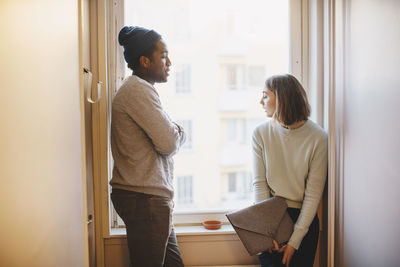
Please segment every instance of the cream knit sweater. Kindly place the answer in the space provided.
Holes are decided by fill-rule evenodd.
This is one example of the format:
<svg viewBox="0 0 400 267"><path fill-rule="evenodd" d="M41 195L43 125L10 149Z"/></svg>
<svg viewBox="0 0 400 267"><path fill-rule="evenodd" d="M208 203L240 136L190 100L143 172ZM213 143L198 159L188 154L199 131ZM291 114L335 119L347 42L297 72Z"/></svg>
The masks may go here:
<svg viewBox="0 0 400 267"><path fill-rule="evenodd" d="M317 211L324 187L327 175L328 140L327 135L318 125L309 120L305 124L298 128L293 130L286 129L273 119L260 125L254 130L252 143L253 149L254 190L256 203L274 196L280 196L285 198L289 207L301 209L299 217L295 224L294 231L288 243L296 249L298 249Z"/></svg>

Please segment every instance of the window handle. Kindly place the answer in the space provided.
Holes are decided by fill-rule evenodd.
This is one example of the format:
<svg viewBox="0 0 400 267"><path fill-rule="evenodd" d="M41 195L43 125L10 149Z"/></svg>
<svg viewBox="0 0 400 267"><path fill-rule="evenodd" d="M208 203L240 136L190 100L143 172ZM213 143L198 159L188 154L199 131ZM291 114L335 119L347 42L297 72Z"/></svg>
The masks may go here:
<svg viewBox="0 0 400 267"><path fill-rule="evenodd" d="M92 74L89 69L85 68L83 69L84 73L84 87L86 91L87 101L90 103L97 103L101 98L101 91L102 83L100 80L97 84L97 99L95 100L93 100L92 95L92 89L91 91L92 85Z"/></svg>
<svg viewBox="0 0 400 267"><path fill-rule="evenodd" d="M88 225L92 223L93 221L93 217L94 216L90 215L88 217L87 223Z"/></svg>

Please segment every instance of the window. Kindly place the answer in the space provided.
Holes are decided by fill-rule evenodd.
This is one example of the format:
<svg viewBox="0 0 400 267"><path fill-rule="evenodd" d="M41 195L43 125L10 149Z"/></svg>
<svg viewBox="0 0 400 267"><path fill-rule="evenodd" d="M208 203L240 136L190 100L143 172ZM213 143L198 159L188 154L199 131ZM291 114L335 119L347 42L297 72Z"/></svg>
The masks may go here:
<svg viewBox="0 0 400 267"><path fill-rule="evenodd" d="M227 83L226 86L228 90L245 90L245 69L243 65L227 65L226 68L226 79Z"/></svg>
<svg viewBox="0 0 400 267"><path fill-rule="evenodd" d="M235 170L222 174L221 179L221 198L222 206L228 209L234 209L238 206L242 206L244 203L248 203L248 199L252 199L252 186L251 173L244 169L240 169L235 171Z"/></svg>
<svg viewBox="0 0 400 267"><path fill-rule="evenodd" d="M231 193L236 192L237 188L237 177L236 173L229 173L228 176L228 192Z"/></svg>
<svg viewBox="0 0 400 267"><path fill-rule="evenodd" d="M186 136L186 140L184 144L182 145L181 150L185 151L192 150L193 148L193 135L192 120L180 120L176 122L182 126L185 132Z"/></svg>
<svg viewBox="0 0 400 267"><path fill-rule="evenodd" d="M191 92L191 69L189 64L184 64L177 67L176 68L176 93L180 94L184 93L188 93Z"/></svg>
<svg viewBox="0 0 400 267"><path fill-rule="evenodd" d="M228 180L227 186L228 188L227 193L231 195L231 197L229 198L240 199L245 199L250 196L252 190L251 185L251 174L245 171L239 171L237 172L229 172L227 175Z"/></svg>
<svg viewBox="0 0 400 267"><path fill-rule="evenodd" d="M166 83L154 84L160 96L163 107L171 117L183 126L188 134L186 143L174 157L175 163L175 172L176 214L175 223L184 222L199 222L203 213L224 213L228 210L240 208L252 203L251 145L251 133L258 124L266 120L265 114L261 108L259 102L266 75L289 72L289 62L300 62L301 58L292 59L300 49L301 38L296 35L289 37L289 5L292 14L302 12L295 1L269 0L253 0L250 4L244 1L216 0L174 0L170 1L154 0L143 1L137 0L115 0L123 2L124 14L113 18L120 21L118 25L137 25L154 29L162 35L168 46L172 63L170 80ZM176 24L181 25L183 20L186 25L178 30ZM120 71L131 74L126 68ZM190 211L189 220L184 216ZM192 150L196 140L196 151ZM195 130L192 121L196 121ZM188 149L192 153L185 153ZM248 90L256 88L260 90Z"/></svg>
<svg viewBox="0 0 400 267"><path fill-rule="evenodd" d="M193 202L193 176L178 176L177 179L177 185L176 189L177 189L176 199L176 203L180 205L185 205L192 204Z"/></svg>
<svg viewBox="0 0 400 267"><path fill-rule="evenodd" d="M226 139L227 143L239 144L243 144L246 143L247 138L246 133L246 119L242 118L241 119L233 118L231 119L227 119L226 122Z"/></svg>
<svg viewBox="0 0 400 267"><path fill-rule="evenodd" d="M248 76L248 85L252 87L258 87L265 82L267 76L266 75L265 67L263 66L262 66L253 65L248 67L248 72L247 70Z"/></svg>
<svg viewBox="0 0 400 267"><path fill-rule="evenodd" d="M189 40L191 34L189 22L190 22L189 15L189 5L190 1L185 1L181 3L180 3L177 8L179 11L180 16L177 16L173 17L174 23L174 38L182 41Z"/></svg>

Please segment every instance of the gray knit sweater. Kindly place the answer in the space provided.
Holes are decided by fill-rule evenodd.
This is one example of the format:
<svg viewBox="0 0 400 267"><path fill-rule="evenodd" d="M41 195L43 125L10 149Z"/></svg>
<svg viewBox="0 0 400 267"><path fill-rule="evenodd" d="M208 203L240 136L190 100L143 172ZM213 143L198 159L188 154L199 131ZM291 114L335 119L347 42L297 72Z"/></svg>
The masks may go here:
<svg viewBox="0 0 400 267"><path fill-rule="evenodd" d="M169 117L166 112L162 109L158 94L155 89L151 84L135 75L132 75L126 80L117 93L113 101L112 108L111 139L111 145L114 162L113 174L110 184L114 188L173 198L173 160L172 156L176 153L185 140L185 134Z"/></svg>

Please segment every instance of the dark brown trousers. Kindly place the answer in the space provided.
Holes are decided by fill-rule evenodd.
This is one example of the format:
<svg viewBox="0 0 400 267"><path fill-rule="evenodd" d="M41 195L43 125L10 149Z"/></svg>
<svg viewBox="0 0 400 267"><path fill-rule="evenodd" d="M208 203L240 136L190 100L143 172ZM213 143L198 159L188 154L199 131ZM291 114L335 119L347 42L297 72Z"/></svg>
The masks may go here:
<svg viewBox="0 0 400 267"><path fill-rule="evenodd" d="M117 189L113 189L111 196L112 202L117 212L126 225L128 246L130 258L131 266L136 267L184 267L171 221L172 216L173 204L172 200L168 198L140 193Z"/></svg>

